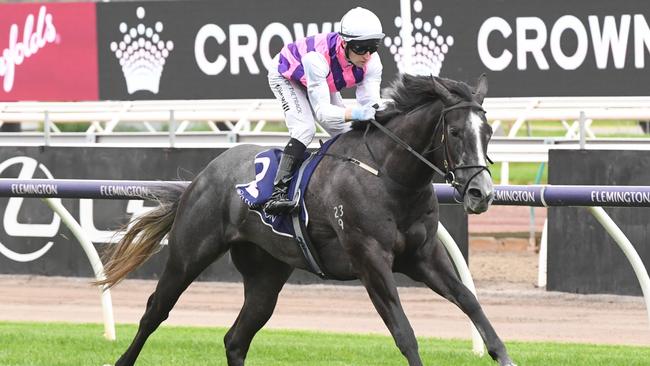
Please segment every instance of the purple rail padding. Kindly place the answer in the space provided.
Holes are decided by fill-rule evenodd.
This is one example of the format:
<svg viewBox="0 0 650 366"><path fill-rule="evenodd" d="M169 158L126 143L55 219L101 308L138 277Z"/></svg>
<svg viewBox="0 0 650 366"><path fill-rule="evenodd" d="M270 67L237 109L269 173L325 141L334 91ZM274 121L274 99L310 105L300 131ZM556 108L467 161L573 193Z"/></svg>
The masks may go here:
<svg viewBox="0 0 650 366"><path fill-rule="evenodd" d="M541 207L554 206L589 206L612 207L650 207L650 186L607 186L585 185L494 185L495 192L494 205L512 205ZM458 198L458 194L449 185L443 184L434 184L440 204L455 204L454 197Z"/></svg>
<svg viewBox="0 0 650 366"><path fill-rule="evenodd" d="M103 199L155 199L157 193L172 184L188 185L190 182L151 181L99 180L31 179L27 180L13 179L0 179L0 197L58 198L80 198Z"/></svg>
<svg viewBox="0 0 650 366"><path fill-rule="evenodd" d="M551 206L595 206L618 207L650 207L650 186L616 186L540 185L531 186L517 185L495 185L495 198L493 204L500 205L534 206L538 207ZM164 191L165 187L173 184L187 186L190 181L157 181L101 180L31 179L27 180L13 179L0 179L0 197L57 198L121 199L143 199L148 200L155 199L157 192ZM458 204L459 195L449 184L434 184L438 199L441 204Z"/></svg>
<svg viewBox="0 0 650 366"><path fill-rule="evenodd" d="M538 206L544 206L542 195L544 186L502 185L494 186L495 196L493 204L498 205ZM456 204L460 199L460 194L455 191L449 184L433 184L440 204Z"/></svg>
<svg viewBox="0 0 650 366"><path fill-rule="evenodd" d="M544 186L536 185L538 186L512 185L504 186L499 185L494 186L495 194L495 198L492 204L501 205L507 205L530 206L542 207L545 206L544 201L545 200L544 193Z"/></svg>
<svg viewBox="0 0 650 366"><path fill-rule="evenodd" d="M550 185L545 187L544 198L547 206L602 206L625 207L650 207L650 187L646 186L579 186L557 185Z"/></svg>

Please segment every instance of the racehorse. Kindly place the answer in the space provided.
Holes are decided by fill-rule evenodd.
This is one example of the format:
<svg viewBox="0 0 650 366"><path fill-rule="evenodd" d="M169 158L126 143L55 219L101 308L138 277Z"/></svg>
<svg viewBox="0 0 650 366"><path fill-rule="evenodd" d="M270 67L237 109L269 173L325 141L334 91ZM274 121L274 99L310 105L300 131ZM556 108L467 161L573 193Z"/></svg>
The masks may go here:
<svg viewBox="0 0 650 366"><path fill-rule="evenodd" d="M487 91L487 78L482 74L474 88L462 82L433 77L401 75L392 85L387 105L376 113L374 123L339 136L314 172L303 199L310 212L307 232L329 278L340 280L360 279L372 302L410 366L422 365L414 332L401 306L393 273L398 272L424 284L459 307L477 327L492 358L502 365L514 365L476 298L460 281L442 244L435 240L438 223L438 201L431 182L436 171L441 172L456 189L457 197L468 214L487 211L493 198L493 187L487 164L487 146L492 133L481 105ZM280 291L295 268L308 269L303 254L291 238L275 235L238 196L234 186L254 178L253 160L263 147L241 144L223 153L206 166L187 188L175 187L159 197L162 205L147 214L133 220L121 241L114 246L106 267L106 280L101 283L112 287L155 252L164 236L168 235L169 256L154 293L150 296L136 335L130 346L117 362L116 366L133 365L147 339L166 318L182 293L206 267L229 251L234 264L243 277L245 298L240 313L224 338L228 366L243 365L253 337L271 317ZM336 156L353 158L377 169L379 174L373 174Z"/></svg>

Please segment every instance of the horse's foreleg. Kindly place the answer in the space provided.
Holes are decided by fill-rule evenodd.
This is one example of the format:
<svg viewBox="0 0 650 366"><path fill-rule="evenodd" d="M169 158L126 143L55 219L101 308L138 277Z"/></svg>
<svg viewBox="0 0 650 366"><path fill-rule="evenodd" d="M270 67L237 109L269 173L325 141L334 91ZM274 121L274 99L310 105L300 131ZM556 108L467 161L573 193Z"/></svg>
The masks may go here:
<svg viewBox="0 0 650 366"><path fill-rule="evenodd" d="M354 264L359 273L359 278L366 288L372 302L381 317L388 328L397 346L408 361L410 366L421 366L422 362L419 355L417 341L413 330L405 314L401 304L392 270L392 264L389 256L383 249L378 245L365 248L363 255L352 256Z"/></svg>
<svg viewBox="0 0 650 366"><path fill-rule="evenodd" d="M276 306L278 295L280 291L292 272L293 268L286 264L277 260L264 251L251 244L239 244L232 247L231 252L232 259L238 270L242 273L244 285L244 304L235 322L224 338L224 343L229 366L243 366L250 345L255 334L264 326L271 316Z"/></svg>
<svg viewBox="0 0 650 366"><path fill-rule="evenodd" d="M148 300L146 310L140 321L138 330L133 341L127 350L116 363L115 366L129 366L134 364L147 339L168 316L181 294L202 271L222 254L224 250L216 250L220 247L215 243L208 243L207 239L191 247L186 247L170 241L170 251L169 258L155 290ZM203 252L197 248L210 248L209 252ZM178 250L173 250L178 246Z"/></svg>
<svg viewBox="0 0 650 366"><path fill-rule="evenodd" d="M475 324L485 343L490 356L501 365L514 365L509 356L503 343L498 336L482 309L477 299L465 285L459 279L446 252L441 243L435 242L434 244L423 247L400 266L400 271L417 281L423 282L434 291L458 306L471 320Z"/></svg>

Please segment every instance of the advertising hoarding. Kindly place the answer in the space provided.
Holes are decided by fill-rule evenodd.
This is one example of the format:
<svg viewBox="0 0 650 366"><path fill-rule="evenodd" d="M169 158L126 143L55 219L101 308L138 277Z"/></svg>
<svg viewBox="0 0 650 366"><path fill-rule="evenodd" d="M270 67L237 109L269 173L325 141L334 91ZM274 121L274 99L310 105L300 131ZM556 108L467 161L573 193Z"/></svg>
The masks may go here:
<svg viewBox="0 0 650 366"><path fill-rule="evenodd" d="M0 101L38 100L59 101L94 100L98 99L95 3L25 3L21 4L0 4Z"/></svg>
<svg viewBox="0 0 650 366"><path fill-rule="evenodd" d="M2 4L0 22L0 101L23 100L98 100L273 98L265 77L273 57L283 45L305 36L338 30L339 19L353 5L341 0L326 2L240 1L174 1ZM384 88L401 72L439 76L471 82L485 72L490 82L488 97L599 96L648 96L650 49L649 8L644 0L617 2L595 0L588 3L553 0L542 2L527 0L469 0L447 1L417 0L380 0L354 3L372 9L381 20L386 35L379 50L384 69Z"/></svg>
<svg viewBox="0 0 650 366"><path fill-rule="evenodd" d="M646 95L649 81L650 33L647 4L640 0L613 2L598 0L589 3L552 0L543 2L514 0L404 1L379 1L358 3L374 11L382 21L385 37L379 51L384 69L384 88L401 72L447 77L472 83L482 73L487 73L490 85L488 97L588 96L623 96ZM342 15L351 5L345 2L307 3L260 2L245 0L236 2L135 2L98 4L99 53L102 99L245 98L272 98L266 79L266 69L272 67L271 59L284 44L306 35L335 30ZM147 29L160 27L161 51L167 50L167 56L152 75L150 85L137 90L132 87L140 80L128 68L120 70L120 61L116 54L120 41L141 24Z"/></svg>

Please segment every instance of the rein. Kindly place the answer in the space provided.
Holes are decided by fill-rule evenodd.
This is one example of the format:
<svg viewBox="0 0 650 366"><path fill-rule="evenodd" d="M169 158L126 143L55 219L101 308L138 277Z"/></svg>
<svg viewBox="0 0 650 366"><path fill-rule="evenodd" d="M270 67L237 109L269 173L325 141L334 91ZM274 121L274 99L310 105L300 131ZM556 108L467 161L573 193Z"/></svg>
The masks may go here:
<svg viewBox="0 0 650 366"><path fill-rule="evenodd" d="M369 122L371 123L381 131L388 136L405 149L424 163L441 176L446 177L446 173L445 173L428 160L425 158L404 141L401 139L390 130L372 118ZM370 127L370 124L368 124L364 133L364 142L370 154L374 161L377 161L367 141L366 137Z"/></svg>

